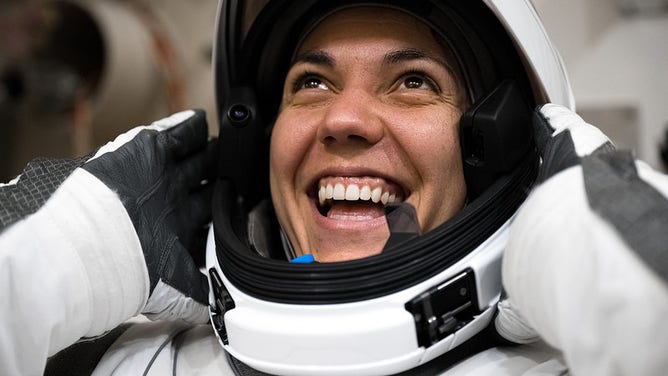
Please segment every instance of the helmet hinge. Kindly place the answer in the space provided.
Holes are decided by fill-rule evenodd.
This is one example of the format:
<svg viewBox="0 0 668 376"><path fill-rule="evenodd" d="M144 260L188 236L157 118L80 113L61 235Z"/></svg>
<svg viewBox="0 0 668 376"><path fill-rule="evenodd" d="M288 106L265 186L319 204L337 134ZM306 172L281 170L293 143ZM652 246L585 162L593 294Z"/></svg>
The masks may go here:
<svg viewBox="0 0 668 376"><path fill-rule="evenodd" d="M480 313L478 306L475 280L473 270L469 268L449 280L422 293L407 303L405 307L414 316L418 340L418 344L426 348L440 341L460 329L473 320L474 316Z"/></svg>
<svg viewBox="0 0 668 376"><path fill-rule="evenodd" d="M212 289L214 296L214 305L210 307L211 317L215 330L219 335L222 342L226 345L228 344L228 339L224 321L224 314L229 310L235 308L235 304L231 296L222 281L214 267L209 269L210 279L212 283Z"/></svg>

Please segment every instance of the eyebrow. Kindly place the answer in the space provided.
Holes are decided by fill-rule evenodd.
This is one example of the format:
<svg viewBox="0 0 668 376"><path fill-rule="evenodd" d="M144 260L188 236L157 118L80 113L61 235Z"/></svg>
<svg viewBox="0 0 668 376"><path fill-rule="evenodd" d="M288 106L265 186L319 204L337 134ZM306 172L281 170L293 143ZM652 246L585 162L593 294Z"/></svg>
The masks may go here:
<svg viewBox="0 0 668 376"><path fill-rule="evenodd" d="M333 68L335 65L335 59L329 54L324 51L320 50L313 50L307 52L303 54L297 55L290 65L294 65L300 63L311 63L319 65L322 65Z"/></svg>
<svg viewBox="0 0 668 376"><path fill-rule="evenodd" d="M430 60L435 62L443 66L448 69L450 69L450 67L446 62L441 59L437 57L432 56L420 50L414 49L402 49L400 50L392 51L385 54L383 61L386 64L395 64L408 61L417 60Z"/></svg>
<svg viewBox="0 0 668 376"><path fill-rule="evenodd" d="M385 54L383 58L383 63L390 65L397 64L403 62L415 60L429 60L439 64L451 71L451 66L441 59L430 55L420 50L414 49L399 49L401 50L391 51ZM309 63L326 66L331 68L335 67L335 60L331 55L324 51L320 50L312 50L296 56L290 65L294 65L298 63Z"/></svg>

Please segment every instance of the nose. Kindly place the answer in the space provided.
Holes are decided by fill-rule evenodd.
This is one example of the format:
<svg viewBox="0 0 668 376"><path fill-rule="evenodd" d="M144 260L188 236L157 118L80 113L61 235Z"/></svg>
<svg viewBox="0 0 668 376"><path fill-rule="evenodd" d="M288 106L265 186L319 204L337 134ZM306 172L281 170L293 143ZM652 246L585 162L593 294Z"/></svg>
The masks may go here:
<svg viewBox="0 0 668 376"><path fill-rule="evenodd" d="M324 117L318 129L318 139L327 146L342 145L372 145L378 143L384 135L384 125L378 109L378 104L373 96L359 89L339 92L330 104Z"/></svg>

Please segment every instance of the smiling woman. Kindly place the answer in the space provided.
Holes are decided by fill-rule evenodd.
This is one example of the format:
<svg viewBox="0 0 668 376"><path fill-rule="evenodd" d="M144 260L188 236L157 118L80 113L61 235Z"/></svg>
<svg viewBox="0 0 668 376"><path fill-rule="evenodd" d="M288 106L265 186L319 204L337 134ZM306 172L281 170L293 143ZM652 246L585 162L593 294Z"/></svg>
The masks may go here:
<svg viewBox="0 0 668 376"><path fill-rule="evenodd" d="M532 71L534 59L517 49L525 42L513 39L513 30L505 31L506 20L484 1L471 0L299 1L228 1L221 3L216 54L216 81L221 141L217 190L214 196L213 227L207 251L207 267L211 284L211 318L220 342L230 355L253 368L273 374L395 374L436 358L454 360L447 352L477 335L491 320L501 293L500 262L512 216L523 201L536 176L538 159L532 138L529 113L534 105L550 100L569 104L568 88L558 58L547 41L532 40L545 35L535 23L526 45L547 47L534 53L542 58L551 57L548 81ZM508 14L530 20L533 14L529 1L514 2ZM233 115L241 107L248 116L239 122Z"/></svg>
<svg viewBox="0 0 668 376"><path fill-rule="evenodd" d="M6 228L0 230L0 294L8 303L0 307L0 367L9 374L138 374L297 375L305 376L456 375L663 375L667 367L668 239L668 179L633 159L632 153L616 151L605 135L574 113L565 72L528 0L222 0L215 54L220 130L218 142L208 142L204 112L189 110L121 135L89 158L72 161L37 160L18 178L0 188ZM206 234L206 279L194 259ZM130 324L125 321L139 312L163 322ZM213 171L211 151L219 156L218 170ZM180 320L205 323L192 327Z"/></svg>
<svg viewBox="0 0 668 376"><path fill-rule="evenodd" d="M270 167L272 196L278 218L297 254L312 253L317 261L343 261L380 253L389 236L383 208L386 204L404 201L415 207L422 231L427 232L448 219L462 207L466 194L458 132L458 121L463 111L461 107L463 89L459 85L443 48L428 27L406 13L391 9L370 7L342 10L323 20L302 42L286 78L280 112L274 126L271 144Z"/></svg>

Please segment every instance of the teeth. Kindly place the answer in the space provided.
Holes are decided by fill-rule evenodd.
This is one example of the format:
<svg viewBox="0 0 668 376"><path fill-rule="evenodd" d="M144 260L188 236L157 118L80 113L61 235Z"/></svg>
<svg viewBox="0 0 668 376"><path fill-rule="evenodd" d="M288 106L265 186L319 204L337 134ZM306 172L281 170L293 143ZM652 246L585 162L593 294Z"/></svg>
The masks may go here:
<svg viewBox="0 0 668 376"><path fill-rule="evenodd" d="M376 187L372 192L371 196L371 200L375 203L376 203L380 202L382 191L380 187Z"/></svg>
<svg viewBox="0 0 668 376"><path fill-rule="evenodd" d="M371 187L364 185L360 191L360 199L363 200L367 201L371 199L371 197L372 193L370 188Z"/></svg>
<svg viewBox="0 0 668 376"><path fill-rule="evenodd" d="M326 189L325 187L321 187L318 193L318 195L319 201L321 205L325 202L326 198Z"/></svg>
<svg viewBox="0 0 668 376"><path fill-rule="evenodd" d="M345 198L345 189L343 185L339 183L334 186L333 195L333 199L336 200L344 200Z"/></svg>
<svg viewBox="0 0 668 376"><path fill-rule="evenodd" d="M386 205L388 203L389 197L389 193L384 191L381 197L381 201L383 205Z"/></svg>
<svg viewBox="0 0 668 376"><path fill-rule="evenodd" d="M348 201L354 201L359 200L360 196L360 190L358 186L356 185L349 185L346 190L345 199Z"/></svg>
<svg viewBox="0 0 668 376"><path fill-rule="evenodd" d="M381 203L384 205L400 202L401 198L394 193L384 192L381 187L377 187L372 190L369 185L365 185L360 188L357 184L351 184L346 187L342 183L338 183L333 186L329 184L325 186L321 186L318 192L318 198L321 206L325 204L328 200L336 200L340 201L344 200L349 201L359 201L357 200L368 201L370 200L374 203Z"/></svg>

